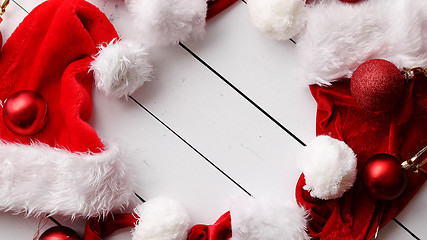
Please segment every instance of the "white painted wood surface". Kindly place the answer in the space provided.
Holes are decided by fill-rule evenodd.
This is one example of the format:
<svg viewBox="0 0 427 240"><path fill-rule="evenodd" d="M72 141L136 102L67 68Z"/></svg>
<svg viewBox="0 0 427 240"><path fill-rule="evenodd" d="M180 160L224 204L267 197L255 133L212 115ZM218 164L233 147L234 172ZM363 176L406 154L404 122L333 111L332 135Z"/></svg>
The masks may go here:
<svg viewBox="0 0 427 240"><path fill-rule="evenodd" d="M131 99L118 101L109 99L98 93L94 93L94 111L91 123L102 138L109 138L119 142L128 150L130 159L135 162L141 177L140 185L142 190L138 194L146 200L160 195L172 197L183 203L191 215L192 223L211 224L228 209L228 203L233 196L248 193L256 197L285 195L292 199L299 172L294 166L295 158L302 146L295 138L286 132L284 127L303 142L309 142L315 135L315 117L316 105L309 92L308 87L300 80L293 42L274 42L251 26L244 1L239 2L208 22L206 39L195 42L186 42L182 45L153 50L153 59L156 70L156 80L146 84L131 96L144 107L141 107ZM420 239L426 239L427 191L424 187L401 214L381 231L378 239L417 239L409 234L402 226L408 229ZM0 239L31 239L45 220L6 213L0 213ZM129 16L121 0L90 0L108 16L121 36L127 37L133 32L128 27ZM17 0L11 2L0 28L5 40L22 20L41 0ZM57 221L73 228L82 234L85 220L79 219L73 222L56 216ZM129 230L122 230L107 239L121 240L130 239ZM42 232L55 224L49 220L46 226L40 228Z"/></svg>

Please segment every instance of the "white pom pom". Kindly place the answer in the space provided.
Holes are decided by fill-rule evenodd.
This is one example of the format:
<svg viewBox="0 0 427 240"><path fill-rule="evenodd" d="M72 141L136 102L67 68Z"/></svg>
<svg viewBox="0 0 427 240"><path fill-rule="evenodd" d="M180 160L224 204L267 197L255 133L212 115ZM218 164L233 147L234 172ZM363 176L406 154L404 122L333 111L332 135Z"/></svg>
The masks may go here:
<svg viewBox="0 0 427 240"><path fill-rule="evenodd" d="M190 218L183 206L175 200L164 197L159 197L148 201L138 206L135 210L135 212L140 218L137 225L132 232L132 240L186 240L190 225Z"/></svg>
<svg viewBox="0 0 427 240"><path fill-rule="evenodd" d="M152 66L149 62L148 58L148 54L145 48L138 44L128 41L118 41L114 40L108 44L104 44L99 47L100 51L94 56L95 60L91 62L90 70L94 70L94 75L96 87L107 95L119 98L132 93L141 86L146 81L151 80L152 74Z"/></svg>
<svg viewBox="0 0 427 240"><path fill-rule="evenodd" d="M286 40L296 35L304 28L306 21L306 15L305 2L302 0L249 0L247 4L252 23L256 27L261 31L266 33L276 40Z"/></svg>
<svg viewBox="0 0 427 240"><path fill-rule="evenodd" d="M301 240L310 239L306 232L308 212L305 209L297 205L295 201L291 201L286 199L263 199L257 200L248 196L234 199L231 205L230 210L232 225L232 236L231 240Z"/></svg>
<svg viewBox="0 0 427 240"><path fill-rule="evenodd" d="M344 192L351 188L356 178L357 171L356 173L357 160L355 155L351 148L342 141L337 140L325 135L315 138L303 151L297 164L300 167L304 174L306 182L304 189L310 191L311 196L325 200L338 198L342 196Z"/></svg>
<svg viewBox="0 0 427 240"><path fill-rule="evenodd" d="M180 41L184 41L191 38L198 40L204 37L205 32L207 5L206 0L126 0L129 11L134 16L135 30L139 35L138 39L140 39L145 45L150 47L155 46L162 46L176 44Z"/></svg>

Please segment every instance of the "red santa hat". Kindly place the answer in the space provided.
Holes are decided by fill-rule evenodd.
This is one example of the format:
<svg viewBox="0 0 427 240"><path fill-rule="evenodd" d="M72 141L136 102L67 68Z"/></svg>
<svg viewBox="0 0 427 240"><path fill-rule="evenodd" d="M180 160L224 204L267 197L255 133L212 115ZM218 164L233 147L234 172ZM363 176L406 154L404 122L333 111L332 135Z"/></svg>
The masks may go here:
<svg viewBox="0 0 427 240"><path fill-rule="evenodd" d="M419 0L400 1L396 0L367 0L354 4L342 3L338 1L327 1L313 5L307 9L307 22L304 31L297 40L297 48L305 80L309 83L311 92L317 103L316 134L329 136L347 144L357 157L357 177L354 186L333 201L325 201L313 191L312 177L307 176L308 171L301 175L296 190L297 200L300 205L310 211L311 220L308 225L308 232L312 238L371 239L379 227L383 226L400 212L417 192L426 180L426 175L403 170L400 163L411 158L427 145L427 128L425 124L426 109L426 71L405 71L414 67L427 68L427 58L425 44L427 37L425 30L427 5L425 1ZM401 161L397 163L397 172L408 176L402 178L402 189L392 197L385 198L368 187L376 179L367 177L368 165L379 153ZM317 161L322 162L324 156L317 155ZM346 158L340 158L339 165L344 164ZM314 176L320 176L323 170L318 170ZM401 177L397 175L392 177L395 181Z"/></svg>
<svg viewBox="0 0 427 240"><path fill-rule="evenodd" d="M297 162L303 172L297 184L296 193L297 202L310 213L307 231L312 238L367 239L372 238L377 230L398 214L418 191L427 177L417 172L416 164L409 167L401 167L398 161L394 180L401 179L400 183L394 184L386 199L372 189L374 178L369 177L369 168L379 156L388 156L383 158L399 160L403 163L416 154L421 155L427 144L427 129L425 124L426 108L426 78L427 58L425 44L427 37L425 33L427 2L420 0L399 1L395 0L337 1L339 0L323 1L248 0L249 13L255 26L278 40L294 37L304 76L318 105L316 124L318 137L307 146ZM402 169L412 168L416 171L406 171Z"/></svg>
<svg viewBox="0 0 427 240"><path fill-rule="evenodd" d="M45 214L58 214L76 217L102 216L112 211L120 210L135 201L135 184L131 164L118 147L112 143L103 142L92 127L88 123L92 110L91 90L94 80L98 89L110 95L120 97L131 93L145 81L149 79L151 67L146 59L144 49L135 44L120 40L114 28L104 14L91 4L82 0L49 0L34 9L23 21L4 45L0 54L0 69L1 75L0 98L3 102L2 120L0 124L0 180L3 184L0 188L0 210L36 215Z"/></svg>

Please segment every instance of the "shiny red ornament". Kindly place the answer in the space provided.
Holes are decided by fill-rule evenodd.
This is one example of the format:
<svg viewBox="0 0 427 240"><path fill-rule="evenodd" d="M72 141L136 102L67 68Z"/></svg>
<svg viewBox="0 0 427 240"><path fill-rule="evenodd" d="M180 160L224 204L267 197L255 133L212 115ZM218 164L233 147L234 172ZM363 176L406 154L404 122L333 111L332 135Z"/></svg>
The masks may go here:
<svg viewBox="0 0 427 240"><path fill-rule="evenodd" d="M372 59L374 60L369 60L361 64L353 73L350 84L351 94L359 105L368 110L377 112L388 111L392 110L400 100L402 98L404 91L404 76L394 64L388 61L381 59Z"/></svg>
<svg viewBox="0 0 427 240"><path fill-rule="evenodd" d="M57 226L50 228L43 233L40 237L39 240L81 240L81 239L78 235L73 229L63 226Z"/></svg>
<svg viewBox="0 0 427 240"><path fill-rule="evenodd" d="M5 100L3 108L3 120L7 128L14 133L18 135L22 135L26 136L33 135L41 131L45 127L47 123L48 111L47 104L44 98L38 93L34 91L28 90L24 90L12 94L9 98Z"/></svg>
<svg viewBox="0 0 427 240"><path fill-rule="evenodd" d="M375 155L369 159L367 161L363 167L361 175L363 184L372 198L379 200L392 200L398 197L402 194L406 187L407 183L407 178L406 171L402 168L401 163L397 158L389 154L383 153Z"/></svg>

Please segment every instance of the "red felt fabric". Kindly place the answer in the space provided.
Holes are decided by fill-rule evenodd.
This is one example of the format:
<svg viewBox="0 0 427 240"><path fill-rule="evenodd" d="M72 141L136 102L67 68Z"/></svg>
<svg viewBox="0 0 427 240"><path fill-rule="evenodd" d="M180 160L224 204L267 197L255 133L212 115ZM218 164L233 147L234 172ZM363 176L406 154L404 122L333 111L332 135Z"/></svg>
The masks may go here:
<svg viewBox="0 0 427 240"><path fill-rule="evenodd" d="M208 0L207 2L208 6L207 15L206 19L208 20L212 18L239 0Z"/></svg>
<svg viewBox="0 0 427 240"><path fill-rule="evenodd" d="M91 91L93 79L92 74L88 73L89 65L92 60L92 55L97 52L97 46L104 42L109 42L118 35L106 16L91 4L82 0L49 0L34 9L23 21L4 45L0 55L0 99L4 100L15 92L26 89L39 92L47 101L49 114L47 126L39 133L33 136L19 136L14 134L5 127L4 123L0 120L0 138L5 141L16 142L28 144L36 140L52 146L59 146L75 152L99 152L104 146L95 131L87 122L91 118L92 108Z"/></svg>
<svg viewBox="0 0 427 240"><path fill-rule="evenodd" d="M310 86L311 92L317 103L317 135L327 135L345 142L351 147L356 154L358 160L357 167L359 172L368 158L378 153L390 153L402 160L407 160L413 156L427 144L427 78L419 73L414 80L409 80L405 87L404 98L392 112L371 112L364 110L358 105L350 94L350 80L345 80L335 83L329 87ZM302 187L306 184L303 174L299 179L296 190L297 201L311 212L311 220L308 227L309 234L315 239L372 239L378 224L380 209L384 208L380 226L383 226L400 212L417 192L426 180L425 175L408 172L408 185L404 193L395 200L384 202L379 202L370 198L365 191L360 181L359 174L353 187L340 199L324 201L312 198Z"/></svg>
<svg viewBox="0 0 427 240"><path fill-rule="evenodd" d="M110 235L117 230L124 228L130 227L134 227L138 221L138 217L133 214L117 214L113 215L109 215L104 219L100 220L99 218L92 218L87 221L86 224L83 240L101 240Z"/></svg>
<svg viewBox="0 0 427 240"><path fill-rule="evenodd" d="M230 212L227 212L221 216L213 225L203 225L199 224L192 227L188 236L187 240L225 240L231 238L231 217Z"/></svg>

